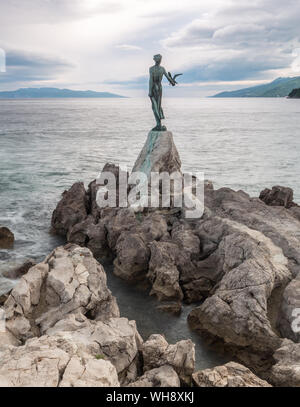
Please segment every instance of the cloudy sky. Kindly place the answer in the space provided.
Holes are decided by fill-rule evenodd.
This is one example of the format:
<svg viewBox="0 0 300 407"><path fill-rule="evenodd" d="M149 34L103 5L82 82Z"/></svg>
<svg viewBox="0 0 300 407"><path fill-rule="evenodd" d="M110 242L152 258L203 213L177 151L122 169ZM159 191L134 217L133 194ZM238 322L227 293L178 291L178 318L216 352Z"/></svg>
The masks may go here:
<svg viewBox="0 0 300 407"><path fill-rule="evenodd" d="M6 72L0 72L0 90L11 90L21 87L38 87L51 86L114 92L130 96L142 96L146 93L148 69L152 62L152 55L160 52L163 56L163 65L173 73L184 72L178 88L167 88L167 94L174 96L207 96L216 92L260 84L280 76L300 76L300 55L299 28L300 0L187 0L183 1L165 0L0 0L0 47L6 52Z"/></svg>

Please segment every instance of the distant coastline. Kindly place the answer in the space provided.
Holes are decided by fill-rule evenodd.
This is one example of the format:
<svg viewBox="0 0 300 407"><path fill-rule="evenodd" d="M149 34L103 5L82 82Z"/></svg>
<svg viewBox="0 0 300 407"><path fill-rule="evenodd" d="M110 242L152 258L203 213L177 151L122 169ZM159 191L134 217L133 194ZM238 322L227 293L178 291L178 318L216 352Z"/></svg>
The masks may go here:
<svg viewBox="0 0 300 407"><path fill-rule="evenodd" d="M293 89L288 96L289 99L300 99L300 88L296 89Z"/></svg>
<svg viewBox="0 0 300 407"><path fill-rule="evenodd" d="M238 98L263 97L273 98L280 97L287 97L294 88L300 88L300 76L296 77L278 78L271 82L262 85L246 88L241 89L233 91L225 91L212 96L210 97L217 98L231 98L235 97Z"/></svg>
<svg viewBox="0 0 300 407"><path fill-rule="evenodd" d="M78 98L127 98L124 96L108 92L99 92L88 90L84 91L78 90L63 89L55 88L23 88L13 91L4 91L0 92L0 99L14 100L15 99L55 99Z"/></svg>

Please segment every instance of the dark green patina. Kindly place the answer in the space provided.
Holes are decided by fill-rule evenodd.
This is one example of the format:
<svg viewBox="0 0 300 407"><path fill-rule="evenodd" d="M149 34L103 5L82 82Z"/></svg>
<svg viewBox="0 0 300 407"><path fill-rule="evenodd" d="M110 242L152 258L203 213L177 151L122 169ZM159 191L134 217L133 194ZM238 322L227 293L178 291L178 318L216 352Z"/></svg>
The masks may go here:
<svg viewBox="0 0 300 407"><path fill-rule="evenodd" d="M165 131L166 127L161 124L161 120L164 119L164 115L163 110L161 105L162 99L162 85L161 83L164 75L168 79L169 83L173 86L177 85L176 77L182 74L177 74L172 77L171 73L166 71L165 68L160 65L162 57L159 53L153 57L155 62L154 66L150 67L149 72L150 76L149 83L149 96L151 100L152 105L152 109L155 117L156 122L156 126L151 130L158 131Z"/></svg>

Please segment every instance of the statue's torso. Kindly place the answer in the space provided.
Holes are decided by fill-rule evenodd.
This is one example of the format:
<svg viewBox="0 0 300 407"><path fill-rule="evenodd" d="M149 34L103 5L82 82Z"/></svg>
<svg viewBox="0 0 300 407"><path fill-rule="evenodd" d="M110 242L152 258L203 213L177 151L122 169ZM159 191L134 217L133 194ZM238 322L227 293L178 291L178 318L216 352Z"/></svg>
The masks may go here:
<svg viewBox="0 0 300 407"><path fill-rule="evenodd" d="M162 80L164 72L164 68L160 66L155 65L150 68L150 72L152 76L152 78L155 83L160 83Z"/></svg>

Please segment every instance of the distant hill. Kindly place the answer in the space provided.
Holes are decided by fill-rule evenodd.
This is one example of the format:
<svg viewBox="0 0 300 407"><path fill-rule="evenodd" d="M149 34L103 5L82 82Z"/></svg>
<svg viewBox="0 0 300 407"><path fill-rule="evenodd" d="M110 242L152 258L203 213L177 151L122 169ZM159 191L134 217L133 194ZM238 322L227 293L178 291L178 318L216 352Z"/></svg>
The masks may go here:
<svg viewBox="0 0 300 407"><path fill-rule="evenodd" d="M89 90L85 91L79 91L66 89L50 88L23 88L13 91L4 91L0 92L0 99L16 99L39 98L125 98L119 95L107 92L97 92Z"/></svg>
<svg viewBox="0 0 300 407"><path fill-rule="evenodd" d="M221 98L230 97L283 97L288 96L291 91L296 88L300 88L300 76L296 77L290 78L278 78L273 81L269 83L257 86L241 89L240 90L223 92L217 94L211 97L217 97Z"/></svg>
<svg viewBox="0 0 300 407"><path fill-rule="evenodd" d="M299 98L300 100L300 88L296 89L293 89L292 93L291 91L290 94L288 96L288 98Z"/></svg>

